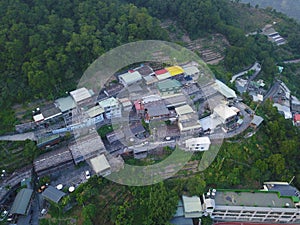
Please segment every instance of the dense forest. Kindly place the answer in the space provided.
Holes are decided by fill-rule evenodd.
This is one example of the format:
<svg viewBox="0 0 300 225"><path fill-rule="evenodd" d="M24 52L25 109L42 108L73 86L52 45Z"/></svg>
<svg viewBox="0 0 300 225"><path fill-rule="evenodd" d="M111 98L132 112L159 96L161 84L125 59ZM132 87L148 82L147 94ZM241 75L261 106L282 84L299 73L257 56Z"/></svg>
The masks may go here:
<svg viewBox="0 0 300 225"><path fill-rule="evenodd" d="M31 101L40 98L53 100L76 87L76 82L81 76L87 67L91 63L107 50L128 42L145 39L167 39L167 34L159 25L159 21L148 14L146 9L141 9L131 4L124 4L116 0L88 0L84 1L74 0L58 0L36 1L15 0L13 1L0 1L0 8L1 13L0 20L0 77L1 81L0 88L0 103L1 111L0 116L1 132L9 130L14 120L12 112L10 108L13 103Z"/></svg>

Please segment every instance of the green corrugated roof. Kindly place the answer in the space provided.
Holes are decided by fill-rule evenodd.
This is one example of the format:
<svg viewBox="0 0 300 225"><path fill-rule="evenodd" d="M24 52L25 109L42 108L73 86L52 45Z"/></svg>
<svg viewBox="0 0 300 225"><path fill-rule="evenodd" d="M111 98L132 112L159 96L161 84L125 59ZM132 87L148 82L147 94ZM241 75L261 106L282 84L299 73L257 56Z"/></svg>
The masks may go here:
<svg viewBox="0 0 300 225"><path fill-rule="evenodd" d="M27 214L27 210L31 199L32 193L33 195L33 191L34 190L25 188L26 189L21 189L19 193L17 195L12 206L11 211L12 214L16 214L25 215Z"/></svg>
<svg viewBox="0 0 300 225"><path fill-rule="evenodd" d="M165 89L169 89L178 88L182 86L180 82L176 80L170 79L165 80L160 82L159 81L157 85L158 89L162 90Z"/></svg>
<svg viewBox="0 0 300 225"><path fill-rule="evenodd" d="M295 196L292 196L292 199L294 203L296 203L300 202L300 201L299 197Z"/></svg>

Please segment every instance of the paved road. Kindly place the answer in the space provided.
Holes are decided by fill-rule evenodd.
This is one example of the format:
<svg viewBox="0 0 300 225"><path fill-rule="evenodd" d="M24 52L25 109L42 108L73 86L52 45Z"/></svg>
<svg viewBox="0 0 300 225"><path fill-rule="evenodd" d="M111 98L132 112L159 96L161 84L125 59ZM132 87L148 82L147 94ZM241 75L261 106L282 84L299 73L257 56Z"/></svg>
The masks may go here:
<svg viewBox="0 0 300 225"><path fill-rule="evenodd" d="M216 225L278 225L278 223L263 223L255 222L257 223L245 222L217 222L213 224ZM300 225L298 224L288 224L291 225Z"/></svg>
<svg viewBox="0 0 300 225"><path fill-rule="evenodd" d="M5 141L24 141L28 139L30 140L34 140L35 142L36 138L34 132L29 132L27 133L20 134L8 135L0 136L0 140Z"/></svg>
<svg viewBox="0 0 300 225"><path fill-rule="evenodd" d="M300 61L300 59L296 59L292 60L289 60L282 62L287 64L292 63L299 63Z"/></svg>
<svg viewBox="0 0 300 225"><path fill-rule="evenodd" d="M268 91L264 97L263 103L266 99L267 99L274 96L278 91L280 87L280 83L281 83L280 81L276 81L274 85L272 85L272 86Z"/></svg>
<svg viewBox="0 0 300 225"><path fill-rule="evenodd" d="M257 62L255 62L254 65L247 70L246 70L234 75L231 79L230 82L233 83L237 78L242 76L249 72L249 71L254 70L255 72L251 77L256 77L259 73L261 70L261 65ZM253 80L255 78L251 79Z"/></svg>

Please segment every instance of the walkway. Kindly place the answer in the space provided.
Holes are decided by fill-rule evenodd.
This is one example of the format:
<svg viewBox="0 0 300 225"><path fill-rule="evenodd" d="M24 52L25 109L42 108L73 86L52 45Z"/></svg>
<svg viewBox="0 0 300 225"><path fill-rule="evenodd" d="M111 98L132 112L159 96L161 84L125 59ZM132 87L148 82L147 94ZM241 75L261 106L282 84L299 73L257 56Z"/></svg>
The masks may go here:
<svg viewBox="0 0 300 225"><path fill-rule="evenodd" d="M29 133L18 134L8 135L0 136L0 141L24 141L28 139L31 140L36 141L36 138L34 132L27 132Z"/></svg>

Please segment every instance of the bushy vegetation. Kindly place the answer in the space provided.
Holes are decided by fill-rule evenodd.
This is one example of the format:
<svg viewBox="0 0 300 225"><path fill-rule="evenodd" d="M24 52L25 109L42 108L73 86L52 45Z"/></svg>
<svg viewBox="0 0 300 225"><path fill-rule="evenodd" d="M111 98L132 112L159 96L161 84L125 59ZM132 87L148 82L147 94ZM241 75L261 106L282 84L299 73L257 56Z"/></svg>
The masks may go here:
<svg viewBox="0 0 300 225"><path fill-rule="evenodd" d="M0 31L0 58L1 62L0 69L0 103L1 111L0 115L1 131L10 131L14 122L13 115L9 110L13 103L31 101L37 98L46 98L52 100L75 88L76 83L90 63L91 63L107 50L131 41L146 39L167 39L167 34L159 25L159 21L149 15L146 9L140 9L133 5L121 3L117 0L91 0L79 1L61 0L41 1L35 0L29 1L18 0L14 1L0 1L0 8Z"/></svg>

